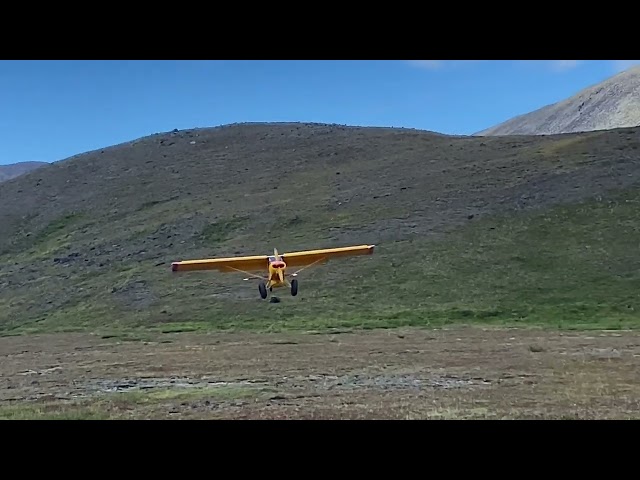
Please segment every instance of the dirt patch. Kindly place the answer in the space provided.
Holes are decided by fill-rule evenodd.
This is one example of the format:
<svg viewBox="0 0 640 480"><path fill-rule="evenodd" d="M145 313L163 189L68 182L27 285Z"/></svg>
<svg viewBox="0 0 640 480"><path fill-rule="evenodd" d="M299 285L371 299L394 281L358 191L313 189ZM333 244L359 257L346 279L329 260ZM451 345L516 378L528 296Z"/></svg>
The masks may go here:
<svg viewBox="0 0 640 480"><path fill-rule="evenodd" d="M640 334L633 332L590 332L586 334L515 330L461 328L439 331L408 329L322 335L288 334L164 334L139 343L76 334L0 338L0 413L28 408L30 417L44 416L43 411L87 411L102 418L528 418L636 418L640 402L640 389L636 373L640 363ZM32 407L45 403L48 409Z"/></svg>

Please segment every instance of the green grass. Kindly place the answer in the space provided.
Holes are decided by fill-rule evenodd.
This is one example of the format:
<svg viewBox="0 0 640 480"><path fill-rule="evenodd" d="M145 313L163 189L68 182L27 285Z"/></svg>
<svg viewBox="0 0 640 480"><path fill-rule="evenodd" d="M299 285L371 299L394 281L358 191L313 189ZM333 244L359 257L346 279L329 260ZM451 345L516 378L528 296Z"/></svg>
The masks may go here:
<svg viewBox="0 0 640 480"><path fill-rule="evenodd" d="M41 257L52 251L67 244L67 240L71 237L75 228L85 219L83 214L75 212L63 215L55 219L48 224L38 233L24 238L22 245L26 248L36 249L29 253L35 257Z"/></svg>
<svg viewBox="0 0 640 480"><path fill-rule="evenodd" d="M14 404L0 406L0 420L102 420L111 418L109 413L101 408L97 405L66 404L53 402L47 403L31 403L22 402Z"/></svg>
<svg viewBox="0 0 640 480"><path fill-rule="evenodd" d="M640 224L637 213L640 206L638 191L633 191L612 201L592 201L578 205L557 207L543 213L530 213L477 223L452 236L444 243L433 244L420 262L423 278L405 287L417 295L423 285L432 302L437 302L452 319L466 317L473 321L544 325L565 328L584 328L591 327L624 328L638 326L640 307L637 294L640 284L639 230Z"/></svg>
<svg viewBox="0 0 640 480"><path fill-rule="evenodd" d="M89 301L73 302L33 322L3 322L3 334L82 330L91 329L104 332L169 332L227 330L278 331L286 330L327 331L333 329L384 328L404 326L440 326L456 324L485 324L547 327L567 329L604 328L610 329L635 328L640 324L640 257L638 253L640 233L640 196L636 189L614 198L472 221L440 240L416 239L409 241L379 245L374 256L330 263L302 273L300 277L300 296L292 299L286 290L278 292L283 302L273 305L259 298L255 282L243 282L240 276L207 272L176 276L162 268L141 263L128 272L106 272L86 279L86 289L109 291L112 286L143 279L156 300L148 308L134 309L121 306L109 295ZM142 333L132 333L134 339L141 338Z"/></svg>
<svg viewBox="0 0 640 480"><path fill-rule="evenodd" d="M203 387L160 389L153 389L148 391L140 390L108 394L104 396L104 401L140 405L159 404L167 402L179 402L204 400L225 401L253 398L262 394L264 390L258 387L230 386L217 386L213 387Z"/></svg>
<svg viewBox="0 0 640 480"><path fill-rule="evenodd" d="M222 220L210 224L205 227L202 233L202 240L208 245L215 245L223 242L229 238L233 233L247 223L247 218L232 218L230 219Z"/></svg>
<svg viewBox="0 0 640 480"><path fill-rule="evenodd" d="M0 420L95 420L125 418L131 411L136 411L136 416L144 418L146 414L151 416L157 412L165 416L169 405L177 403L206 401L215 402L222 402L253 399L274 393L261 387L229 385L224 386L138 390L114 393L99 394L92 398L74 401L55 400L51 401L23 402L6 402L0 405Z"/></svg>

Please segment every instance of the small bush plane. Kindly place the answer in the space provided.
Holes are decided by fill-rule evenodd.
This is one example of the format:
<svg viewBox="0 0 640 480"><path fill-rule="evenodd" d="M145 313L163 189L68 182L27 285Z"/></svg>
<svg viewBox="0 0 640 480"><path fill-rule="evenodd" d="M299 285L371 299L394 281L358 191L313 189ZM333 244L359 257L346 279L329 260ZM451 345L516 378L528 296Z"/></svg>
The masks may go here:
<svg viewBox="0 0 640 480"><path fill-rule="evenodd" d="M171 264L173 272L179 272L205 270L217 270L223 272L240 272L260 280L258 287L261 298L266 300L268 292L272 292L273 288L288 287L292 296L296 296L298 292L298 280L294 278L289 282L288 277L295 277L304 269L338 257L346 257L372 254L375 246L371 245L354 246L303 251L281 254L275 249L272 255L266 255L218 258L178 261ZM303 267L292 273L286 273L287 267ZM266 271L266 276L257 275L251 272Z"/></svg>

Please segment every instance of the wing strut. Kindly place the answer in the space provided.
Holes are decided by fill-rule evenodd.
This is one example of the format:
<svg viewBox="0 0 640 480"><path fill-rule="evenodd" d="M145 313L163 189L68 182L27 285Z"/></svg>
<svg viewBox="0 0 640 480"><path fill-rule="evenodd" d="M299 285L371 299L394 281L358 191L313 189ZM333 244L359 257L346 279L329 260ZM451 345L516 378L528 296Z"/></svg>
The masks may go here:
<svg viewBox="0 0 640 480"><path fill-rule="evenodd" d="M305 266L298 270L290 274L290 276L297 276L298 274L299 273L307 268L308 268L325 260L326 260L327 257L321 257L321 258L315 261L310 264Z"/></svg>
<svg viewBox="0 0 640 480"><path fill-rule="evenodd" d="M224 267L238 272L243 273L249 276L250 277L252 277L263 280L267 280L266 279L265 277L242 270L229 266Z"/></svg>

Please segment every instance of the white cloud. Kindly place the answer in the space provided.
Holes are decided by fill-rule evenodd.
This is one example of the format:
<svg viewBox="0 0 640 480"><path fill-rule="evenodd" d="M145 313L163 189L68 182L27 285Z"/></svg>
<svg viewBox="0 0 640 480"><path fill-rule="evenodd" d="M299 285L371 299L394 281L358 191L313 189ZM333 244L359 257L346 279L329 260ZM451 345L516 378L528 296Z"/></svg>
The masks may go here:
<svg viewBox="0 0 640 480"><path fill-rule="evenodd" d="M612 65L615 72L618 73L628 69L629 68L636 65L640 64L640 60L612 60Z"/></svg>
<svg viewBox="0 0 640 480"><path fill-rule="evenodd" d="M411 65L419 68L423 68L432 70L439 69L443 66L444 61L440 60L406 60Z"/></svg>
<svg viewBox="0 0 640 480"><path fill-rule="evenodd" d="M582 66L586 63L593 62L590 60L510 60L513 65L528 68L540 69L559 74L573 70ZM479 62L486 62L491 60L404 60L405 63L415 68L434 71L448 70L454 68L459 68L473 65ZM640 65L640 60L604 60L596 62L601 62L605 65L610 65L610 67L616 74L624 71L634 66ZM492 60L498 63L501 60Z"/></svg>
<svg viewBox="0 0 640 480"><path fill-rule="evenodd" d="M431 70L438 70L442 69L446 67L457 67L464 66L475 63L483 61L484 60L405 60L408 64L415 67L420 68Z"/></svg>
<svg viewBox="0 0 640 480"><path fill-rule="evenodd" d="M562 73L576 68L583 64L584 60L515 60L511 61L516 65L519 65L524 67L541 68L556 73Z"/></svg>
<svg viewBox="0 0 640 480"><path fill-rule="evenodd" d="M565 71L571 70L581 65L583 61L581 60L550 60L550 66L552 70L560 72Z"/></svg>
<svg viewBox="0 0 640 480"><path fill-rule="evenodd" d="M517 64L541 68L558 73L566 72L574 69L582 65L586 61L582 60L514 60L510 62ZM430 70L442 70L446 68L455 68L467 66L480 62L493 61L491 60L405 60L405 62L413 67ZM625 67L623 63L617 64L617 67L623 69L628 68L629 64ZM616 62L640 62L640 61L614 61ZM495 62L501 62L501 60L492 60Z"/></svg>

